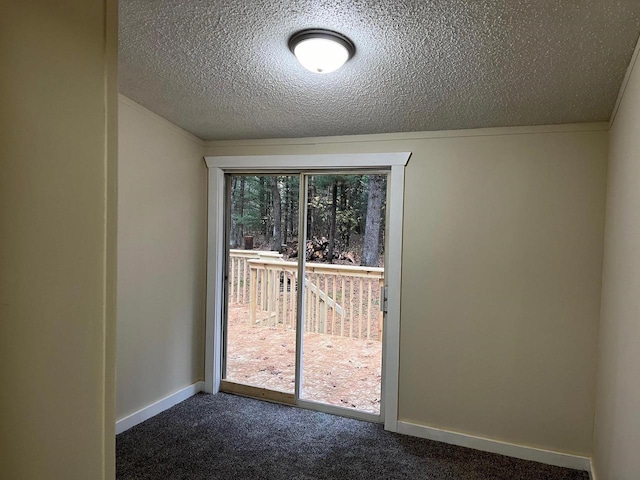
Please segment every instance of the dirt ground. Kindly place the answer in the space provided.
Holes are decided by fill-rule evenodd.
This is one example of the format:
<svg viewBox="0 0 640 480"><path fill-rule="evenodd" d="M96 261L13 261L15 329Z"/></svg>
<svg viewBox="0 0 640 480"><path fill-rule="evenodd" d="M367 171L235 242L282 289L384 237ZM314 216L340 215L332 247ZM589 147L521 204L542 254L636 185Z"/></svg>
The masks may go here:
<svg viewBox="0 0 640 480"><path fill-rule="evenodd" d="M316 333L305 333L304 340L302 399L325 403L372 413L379 413L381 384L381 342L375 340L355 339ZM249 310L247 306L230 302L228 319L226 380L235 382L290 393L294 392L295 348L295 330L250 325L248 320Z"/></svg>

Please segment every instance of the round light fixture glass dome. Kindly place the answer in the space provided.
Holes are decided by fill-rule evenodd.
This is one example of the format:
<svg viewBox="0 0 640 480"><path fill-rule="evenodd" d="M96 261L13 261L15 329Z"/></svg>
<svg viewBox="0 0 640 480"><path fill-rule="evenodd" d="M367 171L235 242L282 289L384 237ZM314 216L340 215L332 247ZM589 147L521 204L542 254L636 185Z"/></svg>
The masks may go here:
<svg viewBox="0 0 640 480"><path fill-rule="evenodd" d="M317 29L310 29L298 32L290 38L288 44L290 49L302 65L308 70L315 73L329 73L338 69L355 54L355 46L352 41L345 36L333 31Z"/></svg>

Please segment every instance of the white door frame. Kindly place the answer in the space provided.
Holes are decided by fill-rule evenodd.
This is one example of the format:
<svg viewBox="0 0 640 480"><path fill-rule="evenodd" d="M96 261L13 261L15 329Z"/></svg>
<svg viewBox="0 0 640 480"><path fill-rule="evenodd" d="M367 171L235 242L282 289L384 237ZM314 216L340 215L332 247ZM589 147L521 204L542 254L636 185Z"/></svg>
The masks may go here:
<svg viewBox="0 0 640 480"><path fill-rule="evenodd" d="M382 384L384 400L382 415L385 430L397 432L398 414L398 396L402 243L404 187L404 170L411 152L391 152L387 153L354 154L296 155L218 156L206 156L205 161L209 172L208 195L208 225L207 284L205 334L205 392L218 393L222 374L221 355L223 338L222 329L223 294L224 290L223 273L225 247L224 216L224 173L283 171L316 171L329 170L390 168L388 180L388 243L385 264L385 283L387 294L387 310L383 340L383 367Z"/></svg>

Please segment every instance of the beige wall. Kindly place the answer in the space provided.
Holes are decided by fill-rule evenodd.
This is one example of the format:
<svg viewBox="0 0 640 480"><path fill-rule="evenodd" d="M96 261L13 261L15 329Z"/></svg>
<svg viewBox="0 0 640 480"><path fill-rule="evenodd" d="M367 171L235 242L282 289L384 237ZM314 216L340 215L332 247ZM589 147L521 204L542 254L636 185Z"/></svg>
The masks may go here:
<svg viewBox="0 0 640 480"><path fill-rule="evenodd" d="M640 478L640 251L640 71L637 65L632 74L610 133L609 168L606 235L601 318L594 461L599 480L628 480Z"/></svg>
<svg viewBox="0 0 640 480"><path fill-rule="evenodd" d="M404 243L401 315L400 420L574 454L591 455L595 389L595 366L602 260L607 140L606 126L596 125L593 131L578 131L572 126L560 127L497 129L451 133L362 136L324 139L270 140L207 143L207 155L295 154L413 151L406 173Z"/></svg>
<svg viewBox="0 0 640 480"><path fill-rule="evenodd" d="M114 477L113 340L113 244L116 226L106 222L115 220L115 188L109 181L115 176L116 152L105 147L115 145L116 62L117 2L104 1L64 0L57 2L27 0L3 3L0 25L2 72L0 76L0 372L0 478L20 480L59 479L71 480L106 479Z"/></svg>
<svg viewBox="0 0 640 480"><path fill-rule="evenodd" d="M122 418L182 388L204 378L204 288L206 260L206 168L204 164L202 142L124 97L119 98L119 198L118 261L117 382L117 419Z"/></svg>

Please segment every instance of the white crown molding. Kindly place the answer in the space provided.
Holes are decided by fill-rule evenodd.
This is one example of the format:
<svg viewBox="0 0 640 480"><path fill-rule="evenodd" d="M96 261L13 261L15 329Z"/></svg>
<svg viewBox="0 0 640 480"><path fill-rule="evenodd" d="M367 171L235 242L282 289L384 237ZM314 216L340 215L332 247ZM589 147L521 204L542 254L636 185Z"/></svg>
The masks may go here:
<svg viewBox="0 0 640 480"><path fill-rule="evenodd" d="M367 142L404 141L444 138L490 136L521 135L552 133L567 133L578 132L607 131L609 127L609 122L593 122L588 123L530 126L502 127L474 129L418 132L409 132L339 136L292 138L256 139L234 140L216 140L204 141L204 147L270 146L295 145L333 144Z"/></svg>

